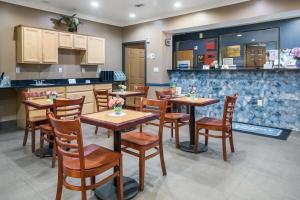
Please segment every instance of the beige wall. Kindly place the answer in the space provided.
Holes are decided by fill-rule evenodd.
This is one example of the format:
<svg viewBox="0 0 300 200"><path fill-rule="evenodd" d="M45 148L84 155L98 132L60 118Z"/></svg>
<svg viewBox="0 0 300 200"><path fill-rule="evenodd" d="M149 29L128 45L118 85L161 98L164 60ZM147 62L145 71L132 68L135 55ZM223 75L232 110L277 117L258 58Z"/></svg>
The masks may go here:
<svg viewBox="0 0 300 200"><path fill-rule="evenodd" d="M51 13L0 2L0 72L5 72L10 75L11 79L36 79L73 78L87 77L86 78L96 77L97 66L81 66L76 64L76 52L71 50L60 50L59 65L23 65L16 64L16 60L14 34L14 27L21 24L45 28L54 28L50 18L59 18L59 15ZM93 22L84 21L79 27L78 33L102 37L106 39L106 67L101 69L121 69L122 28ZM0 90L0 121L16 120L17 100L17 92L14 90ZM21 73L16 74L16 66L21 67ZM59 67L63 67L63 73L58 72ZM82 68L85 68L86 73L82 73Z"/></svg>
<svg viewBox="0 0 300 200"><path fill-rule="evenodd" d="M14 31L14 27L21 24L26 25L52 29L54 26L50 19L51 18L59 19L59 15L52 13L0 2L0 31L1 35L0 40L1 47L0 48L0 72L4 71L10 75L12 79L29 79L66 78L96 77L97 66L81 66L76 63L80 62L75 62L76 56L76 52L72 50L60 51L59 57L60 65L18 65L16 64L15 43L13 35ZM102 37L106 39L106 61L104 69L121 69L121 60L122 28L88 21L84 21L79 27L78 32L79 33ZM21 69L21 73L16 74L16 65L20 67ZM58 68L63 67L63 73L58 73ZM83 73L81 68L85 68L86 73Z"/></svg>
<svg viewBox="0 0 300 200"><path fill-rule="evenodd" d="M166 47L164 44L166 38L170 38L171 36L163 32L173 32L193 30L202 30L207 27L216 25L221 26L227 26L231 23L235 22L235 23L244 21L244 24L246 20L262 17L264 18L285 12L292 11L300 9L300 0L253 0L251 1L229 6L209 10L161 20L130 26L123 28L123 41L128 42L149 39L150 42L147 46L148 53L156 53L156 60L147 59L147 83L164 83L168 82L167 69L171 69L171 63L172 51L171 47ZM153 72L154 67L160 67L160 73Z"/></svg>

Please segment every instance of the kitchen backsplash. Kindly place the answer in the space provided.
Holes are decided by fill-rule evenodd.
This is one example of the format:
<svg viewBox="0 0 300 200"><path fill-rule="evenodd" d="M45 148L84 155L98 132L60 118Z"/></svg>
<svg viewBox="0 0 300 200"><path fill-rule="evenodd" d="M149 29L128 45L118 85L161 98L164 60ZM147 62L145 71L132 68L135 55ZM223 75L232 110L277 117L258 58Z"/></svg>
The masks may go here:
<svg viewBox="0 0 300 200"><path fill-rule="evenodd" d="M119 68L117 68L107 67L99 65L72 65L70 64L66 65L60 64L52 65L48 65L26 64L18 64L16 67L16 80L23 80L32 79L30 80L39 79L50 79L73 78L94 78L98 77L98 68L103 71L110 70L114 70Z"/></svg>

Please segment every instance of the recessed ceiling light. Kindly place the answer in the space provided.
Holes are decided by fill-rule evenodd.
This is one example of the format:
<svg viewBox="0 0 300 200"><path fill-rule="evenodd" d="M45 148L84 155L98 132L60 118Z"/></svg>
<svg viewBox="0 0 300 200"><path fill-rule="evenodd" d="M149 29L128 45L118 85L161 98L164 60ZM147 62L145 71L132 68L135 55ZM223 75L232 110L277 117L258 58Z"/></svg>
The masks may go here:
<svg viewBox="0 0 300 200"><path fill-rule="evenodd" d="M242 37L242 34L237 34L237 37Z"/></svg>
<svg viewBox="0 0 300 200"><path fill-rule="evenodd" d="M135 18L136 16L136 14L132 13L130 13L129 16L131 18Z"/></svg>
<svg viewBox="0 0 300 200"><path fill-rule="evenodd" d="M91 6L97 8L95 7L99 7L99 3L95 1L92 1L91 4Z"/></svg>
<svg viewBox="0 0 300 200"><path fill-rule="evenodd" d="M182 5L182 3L180 2L175 2L174 5L175 8L180 8Z"/></svg>

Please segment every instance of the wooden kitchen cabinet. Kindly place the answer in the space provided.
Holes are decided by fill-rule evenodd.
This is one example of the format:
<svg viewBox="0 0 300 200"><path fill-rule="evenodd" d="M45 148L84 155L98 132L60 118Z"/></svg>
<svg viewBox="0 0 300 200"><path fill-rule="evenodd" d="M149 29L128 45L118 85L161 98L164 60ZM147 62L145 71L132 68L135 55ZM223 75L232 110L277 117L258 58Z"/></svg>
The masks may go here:
<svg viewBox="0 0 300 200"><path fill-rule="evenodd" d="M74 37L74 49L82 50L86 50L87 48L87 36L81 35L79 35L75 34Z"/></svg>
<svg viewBox="0 0 300 200"><path fill-rule="evenodd" d="M104 38L92 37L88 36L87 43L87 50L84 54L82 61L82 64L104 64L105 62L105 40Z"/></svg>
<svg viewBox="0 0 300 200"><path fill-rule="evenodd" d="M21 26L17 28L17 63L42 63L42 30L40 29Z"/></svg>
<svg viewBox="0 0 300 200"><path fill-rule="evenodd" d="M95 106L94 108L95 101L93 91L94 86L92 85L80 85L76 86L67 86L66 89L66 98L73 99L77 99L82 97L83 96L85 97L85 101L84 101L82 114L86 114L95 112Z"/></svg>
<svg viewBox="0 0 300 200"><path fill-rule="evenodd" d="M105 39L103 38L70 33L66 32L61 32L53 30L43 29L24 26L21 25L16 27L17 63L47 64L58 64L59 51L58 50L59 48L63 49L67 49L82 50L80 54L80 64L88 65L92 65L105 64Z"/></svg>
<svg viewBox="0 0 300 200"><path fill-rule="evenodd" d="M57 64L58 62L58 33L55 31L43 30L42 35L42 59L43 63Z"/></svg>
<svg viewBox="0 0 300 200"><path fill-rule="evenodd" d="M72 33L60 32L59 33L59 48L63 48L72 49L73 47L73 39L74 35Z"/></svg>

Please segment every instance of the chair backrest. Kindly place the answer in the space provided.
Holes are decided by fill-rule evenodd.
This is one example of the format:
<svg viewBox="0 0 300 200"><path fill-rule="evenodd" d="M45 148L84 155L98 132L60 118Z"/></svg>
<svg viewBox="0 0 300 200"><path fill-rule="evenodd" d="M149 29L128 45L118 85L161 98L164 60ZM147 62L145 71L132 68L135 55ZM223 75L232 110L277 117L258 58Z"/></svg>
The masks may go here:
<svg viewBox="0 0 300 200"><path fill-rule="evenodd" d="M23 101L27 100L36 99L44 99L48 98L47 92L46 91L36 92L28 92L24 91L23 93L22 91L22 99ZM36 110L35 108L31 107L26 104L25 104L24 108L25 106L26 121L30 120L29 119L29 111L32 110Z"/></svg>
<svg viewBox="0 0 300 200"><path fill-rule="evenodd" d="M143 97L146 98L147 98L149 89L149 86L139 85L134 85L134 91L137 92L144 92L144 93Z"/></svg>
<svg viewBox="0 0 300 200"><path fill-rule="evenodd" d="M225 103L224 103L223 120L223 128L227 127L226 126L226 122L230 122L231 126L232 124L233 117L235 105L238 97L238 94L236 93L231 96L226 96Z"/></svg>
<svg viewBox="0 0 300 200"><path fill-rule="evenodd" d="M140 111L145 112L157 113L160 115L159 122L159 134L160 142L162 142L162 138L163 130L164 126L166 109L167 105L167 101L163 100L157 100L142 98L141 100ZM142 130L142 128L139 129ZM149 124L151 124L150 122Z"/></svg>
<svg viewBox="0 0 300 200"><path fill-rule="evenodd" d="M169 89L165 90L155 91L157 99L170 99L172 96L172 91Z"/></svg>
<svg viewBox="0 0 300 200"><path fill-rule="evenodd" d="M134 89L132 89L136 92L142 92L145 94L139 97L134 97L134 103L135 105L139 105L141 101L141 97L146 98L147 98L149 89L149 86L140 85L136 84L135 86L134 84Z"/></svg>
<svg viewBox="0 0 300 200"><path fill-rule="evenodd" d="M55 117L61 119L74 119L81 115L85 97L84 96L79 99L55 99L53 103L53 109Z"/></svg>
<svg viewBox="0 0 300 200"><path fill-rule="evenodd" d="M46 98L48 97L47 92L48 91L34 92L27 92L26 91L22 92L22 94L23 100L36 99L42 98Z"/></svg>
<svg viewBox="0 0 300 200"><path fill-rule="evenodd" d="M79 117L73 120L67 120L57 119L54 114L55 113L48 113L48 117L52 126L54 130L55 138L58 151L59 163L59 165L61 165L63 161L64 157L78 158L80 161L80 168L81 170L85 169L84 157L83 152L83 142L81 126Z"/></svg>
<svg viewBox="0 0 300 200"><path fill-rule="evenodd" d="M163 90L155 91L157 99L162 100L167 100L171 98L172 96L172 91L169 89L165 89L167 90ZM173 108L173 104L169 102L167 104L167 112L174 112Z"/></svg>
<svg viewBox="0 0 300 200"><path fill-rule="evenodd" d="M96 102L97 109L98 113L101 109L106 108L104 109L109 109L109 91L107 90L94 90L94 94Z"/></svg>

